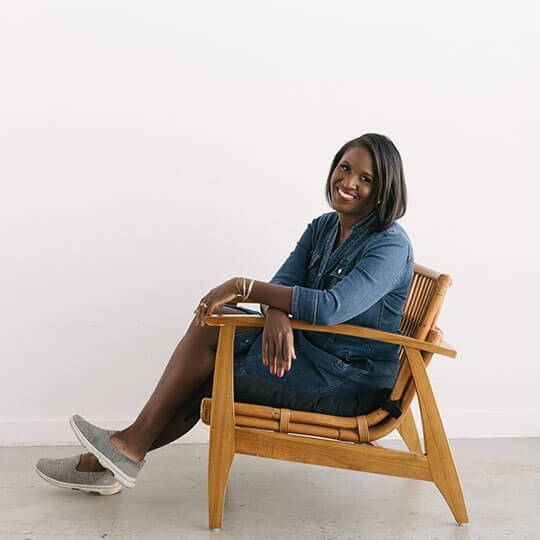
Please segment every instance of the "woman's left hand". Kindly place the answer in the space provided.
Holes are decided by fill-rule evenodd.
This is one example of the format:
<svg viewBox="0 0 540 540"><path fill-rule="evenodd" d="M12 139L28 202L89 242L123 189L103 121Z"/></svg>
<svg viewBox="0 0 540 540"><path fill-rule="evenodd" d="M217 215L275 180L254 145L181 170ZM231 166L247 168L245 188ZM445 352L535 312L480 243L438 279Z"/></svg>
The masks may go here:
<svg viewBox="0 0 540 540"><path fill-rule="evenodd" d="M196 314L195 319L195 324L198 326L205 326L205 322L204 317L211 314L215 308L219 307L237 298L236 285L237 278L232 278L213 289L202 298L194 312Z"/></svg>

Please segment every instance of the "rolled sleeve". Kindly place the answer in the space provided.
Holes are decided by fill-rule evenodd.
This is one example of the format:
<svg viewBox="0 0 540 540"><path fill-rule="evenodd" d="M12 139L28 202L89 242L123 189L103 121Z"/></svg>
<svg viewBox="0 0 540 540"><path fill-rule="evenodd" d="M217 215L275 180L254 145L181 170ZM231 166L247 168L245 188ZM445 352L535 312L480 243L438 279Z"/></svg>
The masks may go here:
<svg viewBox="0 0 540 540"><path fill-rule="evenodd" d="M291 306L293 319L303 320L312 324L323 324L321 323L317 323L317 305L318 293L327 292L295 285L293 288Z"/></svg>
<svg viewBox="0 0 540 540"><path fill-rule="evenodd" d="M349 320L364 312L384 296L391 292L412 262L412 251L407 236L398 233L384 232L377 236L348 274L331 288L327 290L310 289L299 285L294 286L292 296L292 314L295 319L303 320L312 324L327 325L338 324Z"/></svg>

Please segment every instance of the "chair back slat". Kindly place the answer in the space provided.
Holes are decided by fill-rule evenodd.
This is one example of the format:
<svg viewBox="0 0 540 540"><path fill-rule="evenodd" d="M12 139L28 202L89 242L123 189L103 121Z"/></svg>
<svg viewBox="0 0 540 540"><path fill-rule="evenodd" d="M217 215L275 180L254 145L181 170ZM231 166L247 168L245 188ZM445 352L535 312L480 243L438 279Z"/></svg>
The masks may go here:
<svg viewBox="0 0 540 540"><path fill-rule="evenodd" d="M437 313L430 309L430 305L436 292L438 280L421 273L420 268L415 267L413 278L407 300L404 307L402 323L400 329L402 334L411 337L424 340L434 323L434 316L438 315L440 309L440 305L437 306Z"/></svg>
<svg viewBox="0 0 540 540"><path fill-rule="evenodd" d="M451 283L450 277L419 265L415 265L413 276L407 300L404 307L400 332L404 335L426 341L430 332L435 329L436 322L447 290ZM401 400L411 385L411 376L408 363L404 361L404 350L400 349L400 366L392 392L391 398L395 400Z"/></svg>
<svg viewBox="0 0 540 540"><path fill-rule="evenodd" d="M400 331L404 335L418 339L425 340L430 330L434 327L441 308L445 293L451 282L450 276L443 274L438 274L430 270L427 273L424 268L419 265L415 265L414 272L407 300L404 307L402 321Z"/></svg>

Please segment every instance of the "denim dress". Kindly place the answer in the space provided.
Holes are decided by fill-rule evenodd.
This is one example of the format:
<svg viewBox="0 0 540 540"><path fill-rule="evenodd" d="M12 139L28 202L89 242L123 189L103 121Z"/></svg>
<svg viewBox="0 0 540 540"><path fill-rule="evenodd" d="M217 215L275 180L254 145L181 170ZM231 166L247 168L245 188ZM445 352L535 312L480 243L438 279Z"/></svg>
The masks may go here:
<svg viewBox="0 0 540 540"><path fill-rule="evenodd" d="M309 224L293 250L270 282L293 287L291 316L296 319L319 325L351 324L397 333L413 273L413 254L410 240L402 227L396 222L384 231L373 231L375 211L353 226L351 234L333 251L339 232L339 221L337 212L329 212L318 217ZM351 397L377 389L391 387L397 374L398 364L398 346L361 338L309 331L294 330L294 341L296 357L292 362L292 368L280 378L270 374L268 367L262 364L262 329L253 330L235 335L235 374L265 379L309 393L334 397ZM243 308L248 313L261 313Z"/></svg>

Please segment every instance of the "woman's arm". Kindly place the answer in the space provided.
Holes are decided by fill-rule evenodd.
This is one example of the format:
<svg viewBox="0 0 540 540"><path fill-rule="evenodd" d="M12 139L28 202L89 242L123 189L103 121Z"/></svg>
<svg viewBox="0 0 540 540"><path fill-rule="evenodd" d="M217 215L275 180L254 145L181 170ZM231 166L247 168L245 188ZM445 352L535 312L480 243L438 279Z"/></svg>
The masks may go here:
<svg viewBox="0 0 540 540"><path fill-rule="evenodd" d="M406 235L390 233L382 233L364 252L351 271L331 288L326 290L313 289L300 286L293 286L291 313L295 319L303 320L310 323L329 326L345 322L364 312L384 296L393 290L407 269L413 267L412 250Z"/></svg>
<svg viewBox="0 0 540 540"><path fill-rule="evenodd" d="M293 333L288 315L291 310L292 287L267 283L253 280L249 300L261 302L270 306L264 328L262 354L263 352L263 363L268 366L271 373L281 378L285 371L291 370L291 361L296 358L294 347ZM199 326L205 326L205 316L211 314L214 309L246 293L244 283L249 280L242 278L233 278L213 289L201 299L195 311L195 324Z"/></svg>
<svg viewBox="0 0 540 540"><path fill-rule="evenodd" d="M292 251L269 283L254 280L249 296L250 301L261 303L261 309L266 317L265 327L263 339L263 363L269 366L270 372L280 377L291 368L291 361L295 358L293 334L288 315L292 309L292 293L294 285L304 285L306 280L308 264L308 259L313 248L315 223L315 219L307 227ZM214 289L204 296L195 310L195 325L204 326L205 322L204 317L212 313L215 308L233 300L238 300L238 296L244 293L243 278L233 278Z"/></svg>
<svg viewBox="0 0 540 540"><path fill-rule="evenodd" d="M306 280L308 263L308 258L313 246L313 238L316 218L306 228L293 250L269 282L255 281L249 295L250 301L260 303L262 310L266 316L266 310L263 305L273 307L281 310L287 314L291 313L293 286L298 285L303 286ZM233 300L238 301L238 295L242 294L242 278L233 278L215 288L202 298L195 311L197 315L196 324L204 326L204 316L209 315L217 307Z"/></svg>
<svg viewBox="0 0 540 540"><path fill-rule="evenodd" d="M245 278L232 278L213 289L202 298L194 312L196 315L196 319L195 323L199 326L205 326L204 316L212 314L214 309L234 300L238 300L239 295L241 296L243 292L242 284ZM262 303L280 310L287 314L291 312L292 294L293 288L288 286L280 285L253 280L253 283L249 297L250 301Z"/></svg>
<svg viewBox="0 0 540 540"><path fill-rule="evenodd" d="M292 286L254 281L249 296L249 301L261 303L280 310L287 314L292 314L295 319L303 320L313 324L328 325L338 324L351 319L365 311L394 288L406 269L412 265L412 251L407 237L403 234L388 232L380 235L363 254L349 273L331 288L326 290L313 289L298 285ZM200 318L204 324L204 316L209 314L217 307L238 297L243 291L243 278L234 278L214 289L202 299L199 308Z"/></svg>
<svg viewBox="0 0 540 540"><path fill-rule="evenodd" d="M288 314L291 313L292 307L292 295L293 287L259 281L255 281L252 290L250 297L251 301L266 305L270 307L278 309Z"/></svg>

